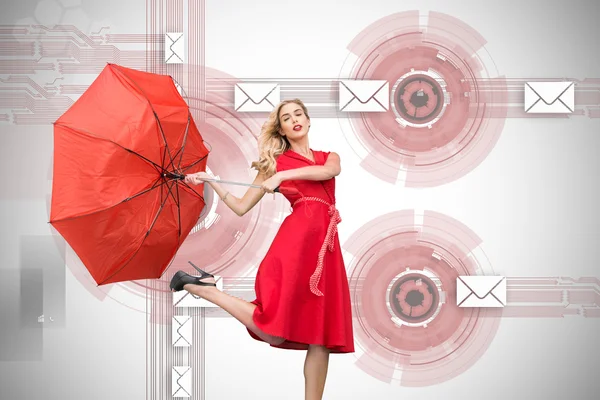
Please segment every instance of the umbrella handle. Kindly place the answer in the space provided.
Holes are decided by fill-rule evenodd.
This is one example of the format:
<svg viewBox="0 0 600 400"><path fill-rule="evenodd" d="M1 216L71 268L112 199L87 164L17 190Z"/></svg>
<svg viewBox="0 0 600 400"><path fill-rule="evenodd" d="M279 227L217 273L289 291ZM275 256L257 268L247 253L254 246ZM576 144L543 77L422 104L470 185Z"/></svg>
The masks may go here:
<svg viewBox="0 0 600 400"><path fill-rule="evenodd" d="M273 191L283 194L295 195L300 193L297 189L290 187L278 187Z"/></svg>
<svg viewBox="0 0 600 400"><path fill-rule="evenodd" d="M172 179L179 180L183 180L185 179L185 175L176 173L169 172L165 172L163 175L165 177Z"/></svg>

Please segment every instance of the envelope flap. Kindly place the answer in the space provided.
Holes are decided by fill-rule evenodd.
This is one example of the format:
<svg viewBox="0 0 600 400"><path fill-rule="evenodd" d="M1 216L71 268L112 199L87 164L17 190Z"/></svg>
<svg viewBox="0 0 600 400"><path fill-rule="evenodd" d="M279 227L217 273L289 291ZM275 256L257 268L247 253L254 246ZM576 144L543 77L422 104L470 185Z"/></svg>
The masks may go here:
<svg viewBox="0 0 600 400"><path fill-rule="evenodd" d="M188 316L174 316L174 318L177 322L179 325L183 325L192 317Z"/></svg>
<svg viewBox="0 0 600 400"><path fill-rule="evenodd" d="M186 366L173 366L173 368L178 375L181 376L185 375L190 369L192 367Z"/></svg>
<svg viewBox="0 0 600 400"><path fill-rule="evenodd" d="M528 82L527 84L545 103L549 105L553 103L563 94L575 83L571 82Z"/></svg>
<svg viewBox="0 0 600 400"><path fill-rule="evenodd" d="M505 279L505 277L493 276L463 276L458 278L476 295L480 300L484 298Z"/></svg>
<svg viewBox="0 0 600 400"><path fill-rule="evenodd" d="M378 81L370 80L362 81L358 80L356 81L342 81L341 83L356 97L358 101L364 104L371 100L382 88L386 85L387 81Z"/></svg>
<svg viewBox="0 0 600 400"><path fill-rule="evenodd" d="M253 103L258 104L265 100L277 87L277 84L268 83L264 84L258 83L240 83L236 85L243 91Z"/></svg>
<svg viewBox="0 0 600 400"><path fill-rule="evenodd" d="M183 33L179 32L168 32L167 34L166 32L166 37L172 41L173 42L175 42L179 40L183 35Z"/></svg>

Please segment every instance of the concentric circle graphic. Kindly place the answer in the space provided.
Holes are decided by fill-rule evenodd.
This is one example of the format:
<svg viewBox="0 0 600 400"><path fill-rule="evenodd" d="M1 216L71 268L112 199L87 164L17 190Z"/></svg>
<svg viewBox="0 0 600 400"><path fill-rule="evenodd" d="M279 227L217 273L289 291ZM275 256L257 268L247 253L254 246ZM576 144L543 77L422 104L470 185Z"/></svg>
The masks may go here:
<svg viewBox="0 0 600 400"><path fill-rule="evenodd" d="M191 261L200 268L217 275L238 276L250 273L257 267L289 208L282 196L265 196L262 201L243 217L239 217L219 200L208 184L204 191L206 205L198 221L178 251L168 269L159 280L150 282L145 280L124 282L109 285L97 286L77 256L68 248L66 258L68 266L79 280L88 290L101 300L107 296L127 307L147 313L147 294L157 292L155 298L159 303L172 304L172 297L169 288L169 281L174 272L180 269L197 274L187 261ZM211 93L209 99L189 98L182 89L183 98L187 101L197 126L210 150L207 169L219 179L248 183L254 179L256 172L250 169L250 164L257 158L256 140L260 130L260 122L245 115L241 118L219 104L234 102ZM233 78L212 69L205 68L207 77L229 80ZM226 189L236 196L242 196L247 187L227 185ZM171 324L171 317L167 315L161 317L153 315L154 322ZM175 84L180 89L186 86L184 82ZM187 68L197 68L200 77L200 67L187 66Z"/></svg>
<svg viewBox="0 0 600 400"><path fill-rule="evenodd" d="M399 326L405 325L412 326L424 325L432 320L435 315L441 308L442 304L440 301L440 289L433 279L428 277L425 273L415 272L408 270L398 276L391 284L386 297L388 300L388 309L392 316L392 320Z"/></svg>
<svg viewBox="0 0 600 400"><path fill-rule="evenodd" d="M361 166L378 178L393 183L402 182L408 187L431 187L450 182L463 176L476 167L489 153L499 139L507 113L505 78L499 77L494 64L484 46L486 42L478 32L458 19L444 14L432 12L421 15L417 10L392 15L377 21L362 31L348 46L349 54L340 73L340 79L363 80L386 80L390 87L390 106L386 112L356 112L340 114L339 122L351 147L362 160Z"/></svg>
<svg viewBox="0 0 600 400"><path fill-rule="evenodd" d="M385 382L408 386L428 386L452 379L471 367L489 346L498 328L501 314L500 309L459 308L456 304L456 277L467 275L495 275L481 247L481 240L463 224L444 215L428 211L423 213L407 210L381 216L359 229L343 247L352 260L350 264L350 285L355 323L357 365L368 374Z"/></svg>
<svg viewBox="0 0 600 400"><path fill-rule="evenodd" d="M433 124L440 119L449 101L447 97L447 93L445 89L446 85L443 78L431 71L411 71L398 79L394 85L391 94L391 103L392 111L396 114L398 123L403 127L409 126L418 128L423 127L431 128Z"/></svg>

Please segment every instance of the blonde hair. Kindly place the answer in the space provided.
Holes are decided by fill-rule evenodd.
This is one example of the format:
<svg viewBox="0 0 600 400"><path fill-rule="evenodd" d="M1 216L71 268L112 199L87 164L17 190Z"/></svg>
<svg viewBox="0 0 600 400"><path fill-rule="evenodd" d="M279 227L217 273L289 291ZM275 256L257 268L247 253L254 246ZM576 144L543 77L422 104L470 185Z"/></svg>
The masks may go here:
<svg viewBox="0 0 600 400"><path fill-rule="evenodd" d="M280 134L281 124L279 117L280 109L287 104L294 103L300 106L308 119L310 119L307 109L303 102L299 99L284 100L272 111L267 120L263 125L258 140L259 160L252 162L251 167L265 174L268 178L276 173L276 158L290 148L290 144L287 138Z"/></svg>

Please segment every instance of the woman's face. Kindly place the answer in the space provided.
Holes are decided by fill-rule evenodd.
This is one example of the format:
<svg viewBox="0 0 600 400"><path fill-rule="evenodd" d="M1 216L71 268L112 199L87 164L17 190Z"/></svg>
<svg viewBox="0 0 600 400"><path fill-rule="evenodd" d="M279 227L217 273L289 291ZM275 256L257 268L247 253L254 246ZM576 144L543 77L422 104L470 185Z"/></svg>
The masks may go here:
<svg viewBox="0 0 600 400"><path fill-rule="evenodd" d="M281 129L280 133L292 140L299 139L308 133L310 121L304 112L301 106L295 103L288 103L281 108L279 114Z"/></svg>

